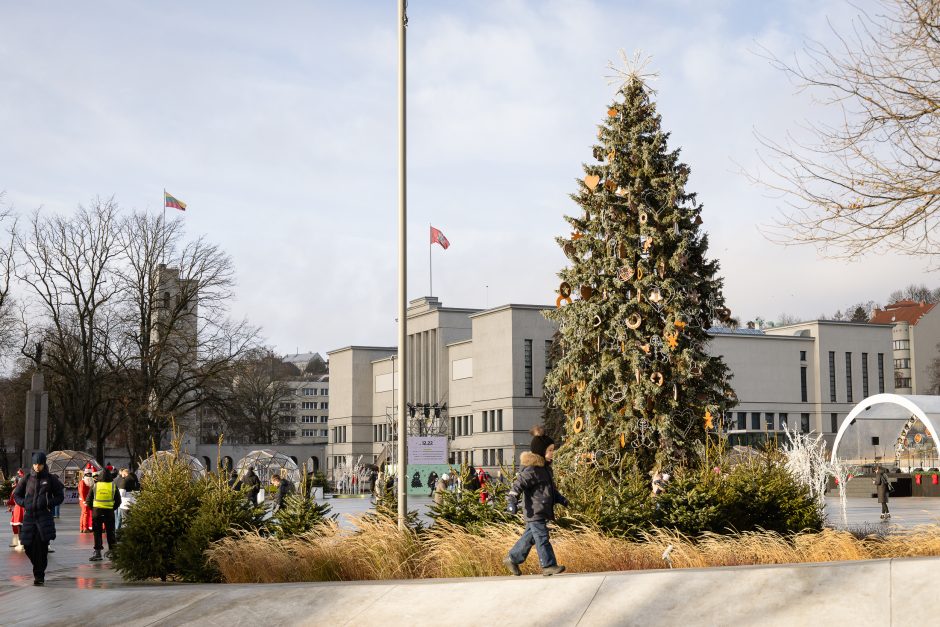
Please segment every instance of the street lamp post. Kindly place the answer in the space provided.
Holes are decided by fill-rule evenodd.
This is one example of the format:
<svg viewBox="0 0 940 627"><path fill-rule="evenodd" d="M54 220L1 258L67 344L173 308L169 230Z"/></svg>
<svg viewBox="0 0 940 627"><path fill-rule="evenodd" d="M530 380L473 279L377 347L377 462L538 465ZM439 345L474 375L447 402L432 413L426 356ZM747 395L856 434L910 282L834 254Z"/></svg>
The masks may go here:
<svg viewBox="0 0 940 627"><path fill-rule="evenodd" d="M398 322L398 341L397 352L400 376L399 386L397 391L398 421L398 502L398 525L400 530L404 530L407 509L406 483L405 479L407 454L406 445L407 430L406 419L406 357L407 321L406 317L407 295L407 259L406 144L406 28L407 24L406 7L406 0L398 0L398 111L399 165L398 225L399 233ZM392 376L394 385L394 369Z"/></svg>

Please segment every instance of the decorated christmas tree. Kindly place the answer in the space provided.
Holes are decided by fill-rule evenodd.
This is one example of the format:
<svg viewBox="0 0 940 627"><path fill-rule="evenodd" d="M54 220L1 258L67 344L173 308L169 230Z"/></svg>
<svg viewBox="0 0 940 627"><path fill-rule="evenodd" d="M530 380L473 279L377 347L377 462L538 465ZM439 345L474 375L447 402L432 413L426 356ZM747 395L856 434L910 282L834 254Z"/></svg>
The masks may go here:
<svg viewBox="0 0 940 627"><path fill-rule="evenodd" d="M643 471L656 471L692 461L707 431L719 428L724 410L736 402L725 363L707 353L708 328L731 320L723 298L717 262L707 259L707 236L700 230L702 207L685 188L691 171L667 145L669 134L663 130L646 81L634 71L623 74L623 82L599 129L592 162L584 165L584 176L572 198L580 207L580 215L566 216L572 233L556 239L570 262L560 273L557 307L547 315L559 323L561 355L545 380L547 400L567 416L564 457L600 466L630 460Z"/></svg>

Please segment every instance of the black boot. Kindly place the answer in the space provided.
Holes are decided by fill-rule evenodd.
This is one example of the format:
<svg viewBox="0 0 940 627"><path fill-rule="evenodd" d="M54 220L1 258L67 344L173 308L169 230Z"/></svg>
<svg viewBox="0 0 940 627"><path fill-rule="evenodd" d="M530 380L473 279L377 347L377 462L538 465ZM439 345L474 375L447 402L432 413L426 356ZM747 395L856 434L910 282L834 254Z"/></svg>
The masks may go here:
<svg viewBox="0 0 940 627"><path fill-rule="evenodd" d="M95 549L93 556L88 560L94 562L98 561L102 561L102 557L101 550Z"/></svg>

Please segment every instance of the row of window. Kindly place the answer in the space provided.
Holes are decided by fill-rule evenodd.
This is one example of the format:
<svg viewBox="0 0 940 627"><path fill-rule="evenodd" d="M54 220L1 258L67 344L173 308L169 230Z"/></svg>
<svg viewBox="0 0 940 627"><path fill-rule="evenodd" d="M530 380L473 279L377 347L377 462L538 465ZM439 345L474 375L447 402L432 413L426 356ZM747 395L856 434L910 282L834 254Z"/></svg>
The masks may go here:
<svg viewBox="0 0 940 627"><path fill-rule="evenodd" d="M901 359L894 359L894 369L910 369L910 358L905 358Z"/></svg>
<svg viewBox="0 0 940 627"><path fill-rule="evenodd" d="M474 432L474 419L473 415L464 415L462 416L451 416L451 420L449 436L452 438L472 435ZM482 432L496 432L503 431L503 409L483 411L481 415L481 422Z"/></svg>
<svg viewBox="0 0 940 627"><path fill-rule="evenodd" d="M316 422L324 423L328 423L328 415L322 415L318 416L314 415L301 415L301 423L318 423Z"/></svg>
<svg viewBox="0 0 940 627"><path fill-rule="evenodd" d="M846 402L850 403L854 402L853 389L853 361L851 352L845 352ZM830 402L838 402L835 367L836 355L835 351L828 351ZM861 353L862 379L862 397L867 398L870 394L869 384L868 353ZM878 393L884 393L884 353L877 353L878 382ZM807 403L806 378L806 368L801 366L801 400Z"/></svg>
<svg viewBox="0 0 940 627"><path fill-rule="evenodd" d="M343 443L347 442L347 426L337 426L330 429L331 433L331 443Z"/></svg>
<svg viewBox="0 0 940 627"><path fill-rule="evenodd" d="M789 423L789 415L786 411L777 413L755 411L750 413L750 429L754 431L762 430L762 424L766 431L786 430L793 427ZM739 411L734 418L731 412L727 412L726 417L730 423L735 425L737 430L748 430L748 412ZM800 413L800 432L809 434L810 428L810 413Z"/></svg>
<svg viewBox="0 0 940 627"><path fill-rule="evenodd" d="M319 409L324 410L328 409L328 402L323 401L319 403L319 408L317 402L310 401L306 401L301 403L301 409Z"/></svg>
<svg viewBox="0 0 940 627"><path fill-rule="evenodd" d="M910 340L893 340L893 350L910 350Z"/></svg>
<svg viewBox="0 0 940 627"><path fill-rule="evenodd" d="M305 396L315 396L318 394L318 390L315 388L303 388L301 393ZM320 388L319 391L319 395L325 396L328 395L328 388Z"/></svg>
<svg viewBox="0 0 940 627"><path fill-rule="evenodd" d="M327 437L328 433L327 429L301 429L301 437Z"/></svg>
<svg viewBox="0 0 940 627"><path fill-rule="evenodd" d="M489 448L487 449L463 450L451 451L449 458L449 463L453 465L465 464L472 465L479 463L483 466L496 466L504 464L504 459L509 459L513 456L511 452L504 454L504 449Z"/></svg>
<svg viewBox="0 0 940 627"><path fill-rule="evenodd" d="M393 438L393 434L389 424L375 424L373 427L373 442L382 442L391 441Z"/></svg>

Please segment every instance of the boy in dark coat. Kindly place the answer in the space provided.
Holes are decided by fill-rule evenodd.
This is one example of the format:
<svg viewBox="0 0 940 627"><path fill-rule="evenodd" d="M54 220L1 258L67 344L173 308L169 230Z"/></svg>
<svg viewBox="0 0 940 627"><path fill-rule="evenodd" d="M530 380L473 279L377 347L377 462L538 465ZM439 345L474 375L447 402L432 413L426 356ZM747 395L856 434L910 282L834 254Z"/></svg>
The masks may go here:
<svg viewBox="0 0 940 627"><path fill-rule="evenodd" d="M517 513L519 497L523 497L526 522L526 530L503 561L513 575L522 575L519 567L526 559L532 547L535 546L542 569L542 574L548 576L564 572L565 567L558 565L549 537L548 522L554 519L554 507L556 503L567 506L568 502L557 490L554 480L551 465L555 447L554 441L544 434L544 428L536 427L532 429L533 438L530 445L530 452L522 453L520 461L522 467L516 477L508 494L508 511L512 514Z"/></svg>
<svg viewBox="0 0 940 627"><path fill-rule="evenodd" d="M20 535L20 539L33 566L34 584L41 587L44 583L44 576L48 561L49 542L55 539L56 535L53 510L64 501L64 486L56 476L50 474L46 467L46 454L40 451L33 454L32 458L33 470L25 479L19 482L13 494L14 502L24 508L24 517Z"/></svg>

